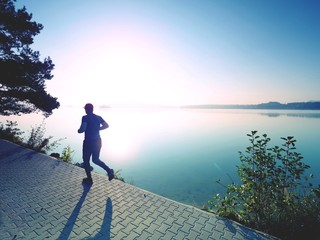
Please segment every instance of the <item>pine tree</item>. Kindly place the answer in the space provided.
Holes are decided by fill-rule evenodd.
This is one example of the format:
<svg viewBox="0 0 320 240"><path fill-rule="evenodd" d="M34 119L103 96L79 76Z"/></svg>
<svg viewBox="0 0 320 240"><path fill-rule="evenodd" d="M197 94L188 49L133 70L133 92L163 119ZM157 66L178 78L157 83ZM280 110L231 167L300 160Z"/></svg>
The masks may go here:
<svg viewBox="0 0 320 240"><path fill-rule="evenodd" d="M53 109L59 108L60 104L56 99L46 92L45 81L52 79L51 72L55 66L49 56L42 61L39 59L40 53L31 49L30 46L33 42L33 38L44 28L41 24L32 21L32 15L27 12L25 7L16 10L14 4L15 0L0 0L0 115L16 115L41 111L46 116L51 115Z"/></svg>

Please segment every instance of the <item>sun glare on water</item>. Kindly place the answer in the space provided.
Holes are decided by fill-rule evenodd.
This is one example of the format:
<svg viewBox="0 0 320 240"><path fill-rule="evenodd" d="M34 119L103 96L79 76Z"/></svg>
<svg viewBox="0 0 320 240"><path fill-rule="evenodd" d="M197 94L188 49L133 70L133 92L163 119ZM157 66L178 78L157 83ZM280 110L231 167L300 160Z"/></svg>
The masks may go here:
<svg viewBox="0 0 320 240"><path fill-rule="evenodd" d="M133 138L134 136L126 131L126 129L122 129L116 128L118 129L109 129L108 131L103 138L103 143L105 147L110 155L110 156L114 161L121 162L126 161L136 154L138 150L138 147L136 143L136 139Z"/></svg>

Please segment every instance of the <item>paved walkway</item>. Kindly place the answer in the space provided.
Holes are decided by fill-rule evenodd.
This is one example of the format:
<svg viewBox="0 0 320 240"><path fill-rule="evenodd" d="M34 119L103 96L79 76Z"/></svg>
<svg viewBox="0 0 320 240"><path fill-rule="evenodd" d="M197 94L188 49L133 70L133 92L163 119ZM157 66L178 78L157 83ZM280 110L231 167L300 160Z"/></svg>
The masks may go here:
<svg viewBox="0 0 320 240"><path fill-rule="evenodd" d="M117 180L109 182L106 176L93 173L94 183L91 187L82 184L82 178L85 177L84 170L71 164L66 163L0 139L0 240L35 239L160 239L270 239L270 237L249 229L232 221L227 220L194 208L162 197Z"/></svg>

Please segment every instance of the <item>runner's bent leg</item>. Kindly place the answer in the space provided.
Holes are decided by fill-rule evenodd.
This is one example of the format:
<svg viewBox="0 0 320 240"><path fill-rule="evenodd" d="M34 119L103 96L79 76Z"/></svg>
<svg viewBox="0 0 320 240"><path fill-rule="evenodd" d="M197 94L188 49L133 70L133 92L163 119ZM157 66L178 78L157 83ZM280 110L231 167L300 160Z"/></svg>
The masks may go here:
<svg viewBox="0 0 320 240"><path fill-rule="evenodd" d="M97 140L96 140L94 145L93 148L92 155L92 159L93 163L94 163L102 168L106 171L107 171L108 175L110 172L110 168L103 162L99 159L100 155L101 145L102 147L101 139Z"/></svg>

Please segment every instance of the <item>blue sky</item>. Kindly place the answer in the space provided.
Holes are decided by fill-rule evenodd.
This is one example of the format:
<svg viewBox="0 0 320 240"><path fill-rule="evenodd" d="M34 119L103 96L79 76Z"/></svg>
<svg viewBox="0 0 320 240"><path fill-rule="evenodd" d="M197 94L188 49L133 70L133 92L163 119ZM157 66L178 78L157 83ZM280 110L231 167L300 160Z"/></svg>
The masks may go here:
<svg viewBox="0 0 320 240"><path fill-rule="evenodd" d="M156 0L152 1L142 0L94 0L90 1L70 0L45 1L41 0L17 0L16 7L26 6L28 12L32 13L34 20L44 25L44 30L36 37L32 49L40 51L42 59L50 55L55 65L54 78L47 82L47 89L50 94L58 98L62 105L82 104L86 102L109 105L128 104L175 105L194 104L251 104L272 101L286 102L320 100L320 2L309 0L267 0L263 1L247 0Z"/></svg>

